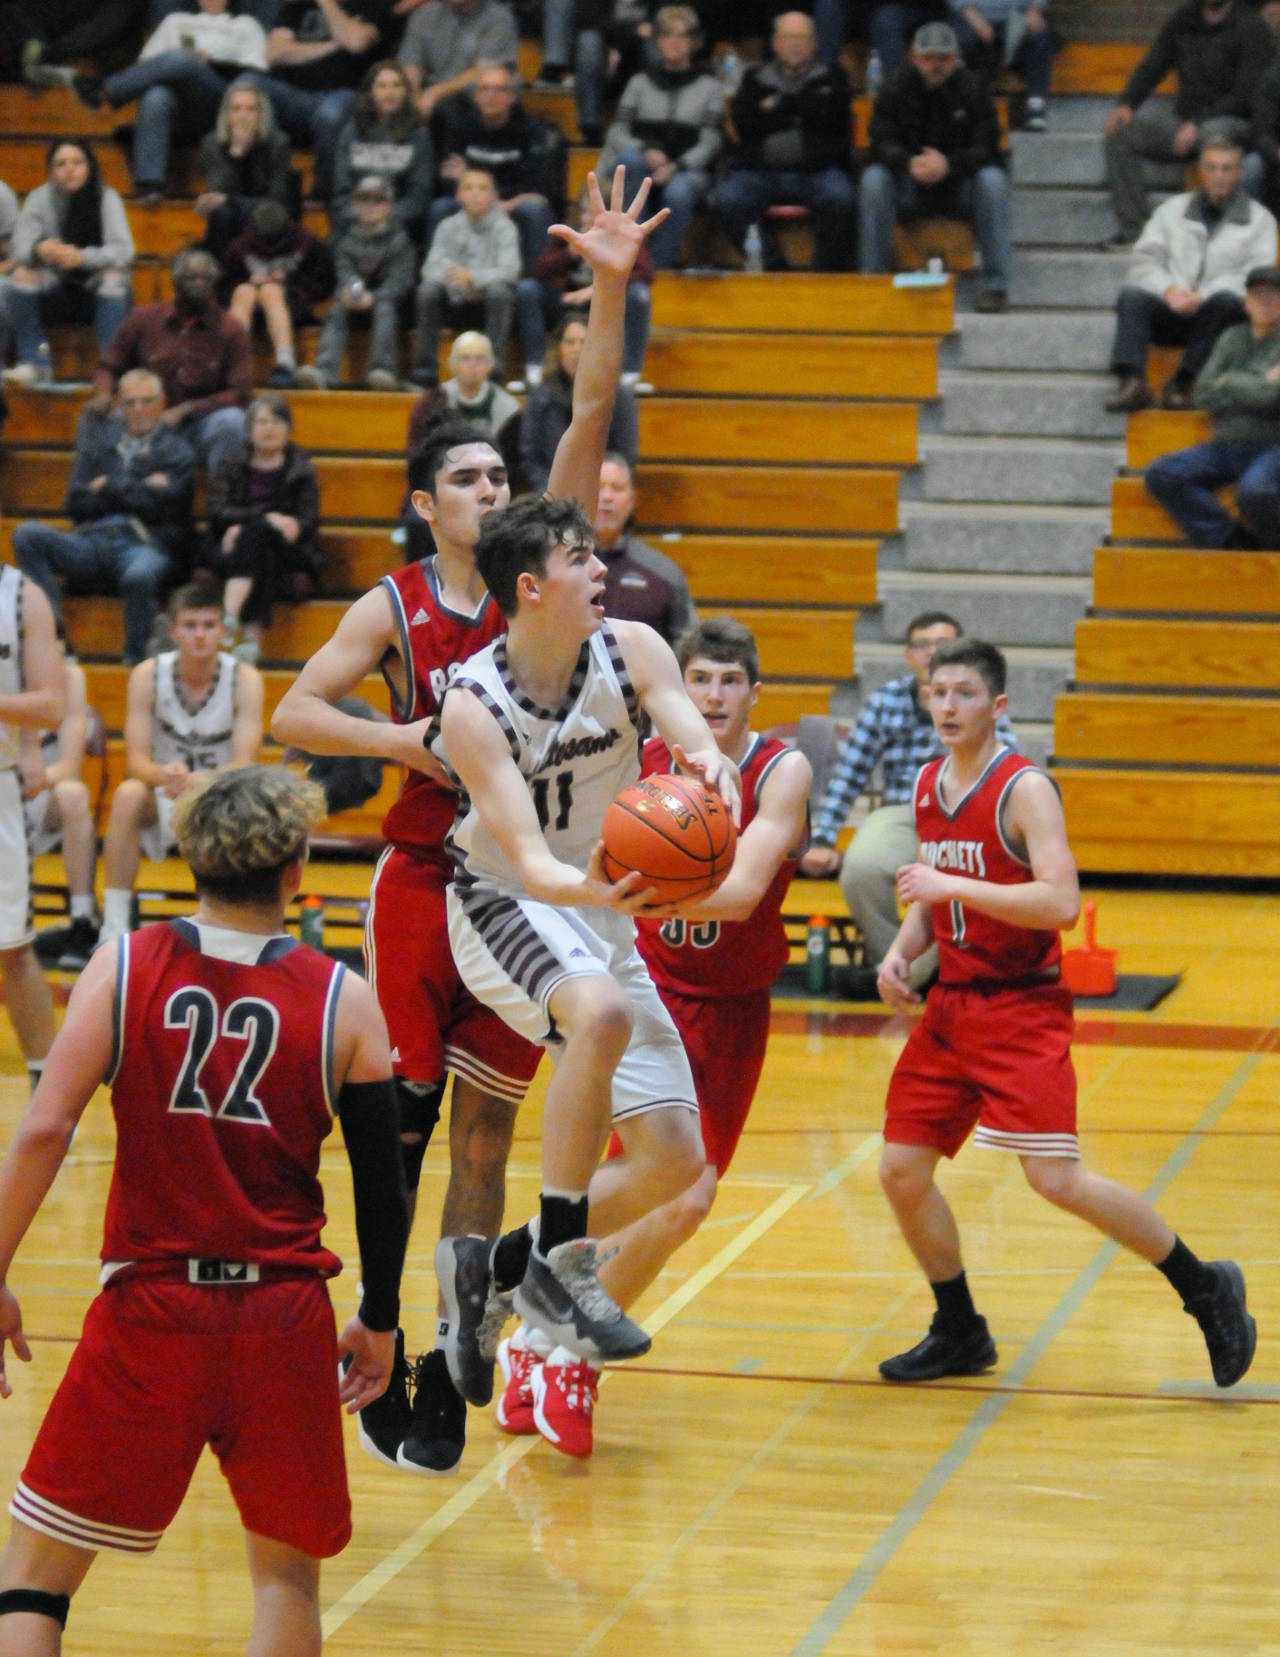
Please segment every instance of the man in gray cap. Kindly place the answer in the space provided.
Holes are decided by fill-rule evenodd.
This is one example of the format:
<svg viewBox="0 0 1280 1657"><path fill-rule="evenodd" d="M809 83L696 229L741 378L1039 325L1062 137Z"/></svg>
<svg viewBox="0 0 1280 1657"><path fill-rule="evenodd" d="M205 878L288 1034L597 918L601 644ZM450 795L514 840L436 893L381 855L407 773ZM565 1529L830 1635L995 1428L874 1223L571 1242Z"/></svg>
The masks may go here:
<svg viewBox="0 0 1280 1657"><path fill-rule="evenodd" d="M1006 309L1010 262L1010 208L1008 178L1003 166L999 120L992 94L961 62L955 33L946 23L928 23L915 34L909 59L886 85L874 104L869 133L871 160L863 175L860 191L861 270L865 273L890 272L894 267L894 231L898 220L927 216L962 218L973 223L981 252L983 283L976 305L979 311L996 312Z"/></svg>
<svg viewBox="0 0 1280 1657"><path fill-rule="evenodd" d="M1273 264L1254 268L1246 278L1244 303L1248 320L1221 334L1194 385L1194 404L1210 412L1213 436L1206 442L1163 456L1148 467L1144 479L1149 491L1177 521L1193 546L1201 548L1253 548L1280 550L1280 267ZM1239 519L1233 518L1216 498L1215 491L1235 482Z"/></svg>

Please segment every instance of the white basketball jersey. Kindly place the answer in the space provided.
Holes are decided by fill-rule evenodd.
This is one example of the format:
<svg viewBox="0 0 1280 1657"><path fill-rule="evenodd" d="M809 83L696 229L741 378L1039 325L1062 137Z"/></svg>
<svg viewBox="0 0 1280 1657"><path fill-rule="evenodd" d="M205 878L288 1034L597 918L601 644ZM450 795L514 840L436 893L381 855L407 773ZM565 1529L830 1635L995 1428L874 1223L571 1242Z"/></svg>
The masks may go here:
<svg viewBox="0 0 1280 1657"><path fill-rule="evenodd" d="M599 837L603 816L617 792L638 777L641 707L614 636L607 623L584 644L564 701L554 711L537 706L517 685L508 663L505 635L467 661L452 684L472 691L498 721L517 766L527 781L547 842L558 859L584 871ZM501 850L463 794L448 844L453 860L455 885L460 892L478 885L518 896L521 891Z"/></svg>
<svg viewBox="0 0 1280 1657"><path fill-rule="evenodd" d="M229 763L235 715L238 661L227 653L218 653L216 674L197 706L188 705L182 695L177 674L177 651L160 654L154 660L152 719L152 759L156 764L183 763L190 771L210 771Z"/></svg>
<svg viewBox="0 0 1280 1657"><path fill-rule="evenodd" d="M22 636L24 579L15 566L0 566L0 695L18 695L25 689ZM0 722L0 770L11 769L17 765L19 754L19 729Z"/></svg>

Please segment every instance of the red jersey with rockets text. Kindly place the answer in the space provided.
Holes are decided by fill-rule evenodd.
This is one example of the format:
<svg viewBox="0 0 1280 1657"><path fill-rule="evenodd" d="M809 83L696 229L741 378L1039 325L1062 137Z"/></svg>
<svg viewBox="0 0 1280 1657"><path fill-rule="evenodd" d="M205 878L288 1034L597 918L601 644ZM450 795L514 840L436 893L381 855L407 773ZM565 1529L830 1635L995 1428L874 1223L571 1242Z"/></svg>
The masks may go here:
<svg viewBox="0 0 1280 1657"><path fill-rule="evenodd" d="M637 945L657 986L695 997L732 997L743 992L769 988L788 958L788 946L781 917L783 903L804 846L800 844L782 864L750 917L742 921L637 920ZM757 811L761 788L779 759L791 750L781 741L754 735L740 770L742 782L741 833L745 833ZM667 774L673 770L671 756L660 738L652 738L642 750L641 776Z"/></svg>
<svg viewBox="0 0 1280 1657"><path fill-rule="evenodd" d="M438 713L445 689L463 662L507 630L507 623L491 596L486 594L471 615L456 611L442 601L432 558L405 566L381 578L397 622L400 653L408 686L407 697L402 701L390 680L392 716L396 723L409 724ZM406 769L399 796L384 820L383 833L391 843L438 862L446 873L450 866L442 847L457 810L457 793L419 772Z"/></svg>
<svg viewBox="0 0 1280 1657"><path fill-rule="evenodd" d="M106 1211L103 1260L115 1263L172 1260L184 1268L188 1257L209 1257L335 1275L341 1261L320 1243L325 1217L318 1173L321 1145L331 1131L334 1102L333 1031L343 966L287 936L259 937L177 921L145 928L120 939L113 1022L112 1107L116 1121L117 1151Z"/></svg>
<svg viewBox="0 0 1280 1657"><path fill-rule="evenodd" d="M951 772L949 758L931 761L920 770L913 790L920 860L942 871L1000 885L1028 883L1033 877L1023 849L1010 842L1004 821L1010 793L1024 771L1038 769L1025 757L1003 748L998 751L976 783L960 798L945 806L938 793L939 777L947 787ZM954 900L929 906L939 951L940 981L946 986L1055 976L1061 953L1060 933L1007 924Z"/></svg>

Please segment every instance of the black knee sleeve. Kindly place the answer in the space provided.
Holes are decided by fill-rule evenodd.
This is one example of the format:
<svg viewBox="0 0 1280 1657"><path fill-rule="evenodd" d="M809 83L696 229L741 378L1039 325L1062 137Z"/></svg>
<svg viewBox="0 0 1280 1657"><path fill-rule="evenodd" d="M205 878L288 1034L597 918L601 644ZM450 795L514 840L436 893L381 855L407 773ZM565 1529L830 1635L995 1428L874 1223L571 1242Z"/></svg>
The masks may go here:
<svg viewBox="0 0 1280 1657"><path fill-rule="evenodd" d="M418 1188L423 1160L432 1134L439 1120L445 1083L423 1084L410 1082L396 1077L395 1085L399 1108L401 1145L407 1188L413 1192ZM415 1136L406 1142L405 1134Z"/></svg>
<svg viewBox="0 0 1280 1657"><path fill-rule="evenodd" d="M60 1628L65 1629L71 1597L66 1594L54 1594L42 1590L18 1588L0 1592L0 1616L15 1613L42 1615L54 1620Z"/></svg>

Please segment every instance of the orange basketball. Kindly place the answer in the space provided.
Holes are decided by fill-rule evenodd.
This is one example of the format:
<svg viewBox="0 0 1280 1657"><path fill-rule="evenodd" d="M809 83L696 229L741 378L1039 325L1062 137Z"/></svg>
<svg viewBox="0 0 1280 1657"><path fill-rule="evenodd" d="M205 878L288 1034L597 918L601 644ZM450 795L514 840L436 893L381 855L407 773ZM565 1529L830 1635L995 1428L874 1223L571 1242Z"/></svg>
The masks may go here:
<svg viewBox="0 0 1280 1657"><path fill-rule="evenodd" d="M732 865L738 831L723 800L691 776L657 775L644 778L622 790L608 807L600 833L605 846L604 867L609 879L616 882L634 870L659 894L653 902L674 903L706 895L720 885Z"/></svg>

